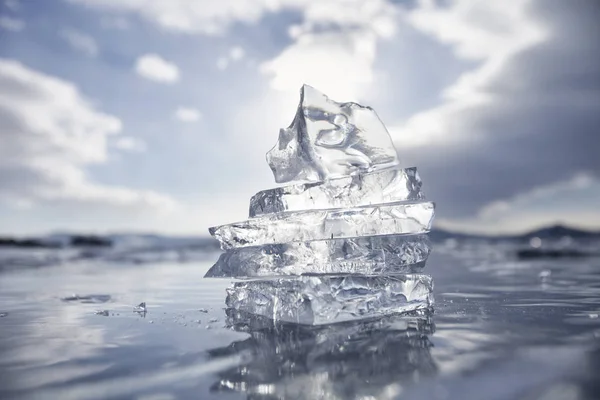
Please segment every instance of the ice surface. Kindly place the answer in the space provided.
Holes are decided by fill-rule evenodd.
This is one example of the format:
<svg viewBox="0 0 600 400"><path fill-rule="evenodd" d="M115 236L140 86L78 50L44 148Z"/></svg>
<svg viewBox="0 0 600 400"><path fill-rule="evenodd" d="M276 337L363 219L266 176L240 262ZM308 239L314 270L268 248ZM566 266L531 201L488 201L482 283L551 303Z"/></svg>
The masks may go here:
<svg viewBox="0 0 600 400"><path fill-rule="evenodd" d="M294 120L289 127L280 130L278 142L267 154L267 161L273 172L276 182L280 183L296 181L317 181L390 167L398 164L397 153L387 130L373 109L353 103L340 103L333 101L311 86L304 85L300 91L301 98Z"/></svg>
<svg viewBox="0 0 600 400"><path fill-rule="evenodd" d="M368 275L419 272L423 267L431 250L431 244L426 233L415 235L398 235L372 236L304 242L297 242L231 249L222 254L214 266L207 272L206 277L258 277L286 275L319 274L357 274Z"/></svg>
<svg viewBox="0 0 600 400"><path fill-rule="evenodd" d="M303 324L324 324L370 318L396 313L430 310L433 305L433 282L430 276L417 274L368 277L353 275L343 277L331 276L306 276L268 280L247 281L234 283L227 291L226 303L228 307L280 321Z"/></svg>
<svg viewBox="0 0 600 400"><path fill-rule="evenodd" d="M257 246L267 244L355 237L361 236L415 233L427 232L430 228L434 213L434 206L432 202L403 203L391 203L378 206L369 206L341 209L317 210L310 210L291 213L270 214L237 223L210 228L210 233L220 241L222 249L251 246Z"/></svg>
<svg viewBox="0 0 600 400"><path fill-rule="evenodd" d="M405 200L412 201L425 199L420 189L422 184L415 167L404 169L394 168L368 173L342 177L315 183L296 184L262 191L253 196L250 201L249 217L253 217L265 214L283 212L297 211L309 209L319 209L351 207L401 201Z"/></svg>

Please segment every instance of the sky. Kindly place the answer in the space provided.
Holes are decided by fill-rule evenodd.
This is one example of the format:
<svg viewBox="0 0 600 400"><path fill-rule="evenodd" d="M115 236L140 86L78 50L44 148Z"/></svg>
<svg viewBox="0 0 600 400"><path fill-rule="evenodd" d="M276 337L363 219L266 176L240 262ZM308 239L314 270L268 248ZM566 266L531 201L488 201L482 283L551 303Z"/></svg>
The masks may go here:
<svg viewBox="0 0 600 400"><path fill-rule="evenodd" d="M303 82L313 86L337 101L353 101L373 107L389 129L403 167L417 166L427 195L437 206L435 227L482 233L513 233L557 223L600 231L600 5L594 0L514 0L510 2L481 0L407 1L379 0L0 0L0 234L27 235L64 231L97 233L118 232L151 232L206 235L209 226L247 219L249 198L256 192L276 186L264 155L276 142L279 128L291 124Z"/></svg>

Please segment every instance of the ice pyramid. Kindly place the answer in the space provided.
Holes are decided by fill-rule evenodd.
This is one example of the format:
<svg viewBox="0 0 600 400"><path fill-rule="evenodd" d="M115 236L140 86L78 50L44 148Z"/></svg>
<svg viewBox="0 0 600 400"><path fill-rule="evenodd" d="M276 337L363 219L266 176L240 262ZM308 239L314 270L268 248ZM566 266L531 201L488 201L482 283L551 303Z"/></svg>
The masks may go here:
<svg viewBox="0 0 600 400"><path fill-rule="evenodd" d="M262 191L250 198L249 220L210 228L211 235L218 239L224 252L213 267L207 272L206 277L231 277L237 280L227 291L227 306L236 310L268 317L276 320L305 324L323 324L375 317L389 314L432 310L433 301L431 277L419 273L424 266L431 249L428 235L434 215L434 204L426 200L421 190L421 181L415 168L401 168L389 133L373 109L353 103L337 103L308 85L303 85L296 115L290 127L280 130L278 142L267 154L267 161L273 172L276 182L288 185Z"/></svg>

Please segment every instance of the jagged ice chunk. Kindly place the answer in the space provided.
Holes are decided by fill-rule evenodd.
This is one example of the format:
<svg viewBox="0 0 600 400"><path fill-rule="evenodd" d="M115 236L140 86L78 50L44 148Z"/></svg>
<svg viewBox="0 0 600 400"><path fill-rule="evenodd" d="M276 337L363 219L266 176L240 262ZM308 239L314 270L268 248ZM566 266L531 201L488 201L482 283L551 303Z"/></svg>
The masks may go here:
<svg viewBox="0 0 600 400"><path fill-rule="evenodd" d="M319 240L376 235L419 233L427 232L430 228L434 213L434 204L430 202L407 203L403 202L379 205L340 209L316 210L309 210L289 213L269 214L241 222L209 228L210 233L220 241L222 250L239 247L256 246L273 243L300 242Z"/></svg>
<svg viewBox="0 0 600 400"><path fill-rule="evenodd" d="M297 184L261 191L251 197L249 213L250 217L272 213L317 209L351 207L407 200L410 201L421 200L425 198L421 190L422 183L415 167L404 169L389 169L328 180L322 182Z"/></svg>
<svg viewBox="0 0 600 400"><path fill-rule="evenodd" d="M329 276L305 276L294 278L238 282L233 284L227 291L226 305L240 311L263 316L281 321L304 324L323 324L371 318L397 313L403 313L421 310L430 310L433 304L433 279L426 275L412 274L371 277L352 275L343 277Z"/></svg>
<svg viewBox="0 0 600 400"><path fill-rule="evenodd" d="M223 253L215 264L207 273L205 277L258 277L311 274L353 274L370 275L418 272L423 268L431 249L431 243L426 233L415 235L400 235L372 236L303 242L297 242L238 248Z"/></svg>
<svg viewBox="0 0 600 400"><path fill-rule="evenodd" d="M278 142L267 154L267 161L274 174L277 183L297 181L319 181L398 165L397 153L387 130L373 109L352 102L344 103L335 102L311 86L304 85L301 90L301 97L295 118L289 127L280 130Z"/></svg>

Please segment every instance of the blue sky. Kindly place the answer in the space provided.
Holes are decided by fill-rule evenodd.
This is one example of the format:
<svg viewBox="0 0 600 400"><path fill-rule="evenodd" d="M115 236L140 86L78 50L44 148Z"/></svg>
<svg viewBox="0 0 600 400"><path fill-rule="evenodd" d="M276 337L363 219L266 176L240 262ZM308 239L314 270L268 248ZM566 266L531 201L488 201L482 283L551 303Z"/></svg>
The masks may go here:
<svg viewBox="0 0 600 400"><path fill-rule="evenodd" d="M186 234L205 234L209 226L246 218L250 195L275 185L263 155L276 143L278 129L291 123L302 82L311 84L337 101L357 101L373 107L390 130L403 165L419 167L428 197L438 203L438 226L486 232L513 232L555 222L600 229L599 137L600 109L600 60L598 56L598 7L593 1L517 0L508 8L505 3L472 0L403 2L383 0L224 0L219 2L198 0L0 0L0 233L32 234L61 230L96 232L119 231L150 231Z"/></svg>

